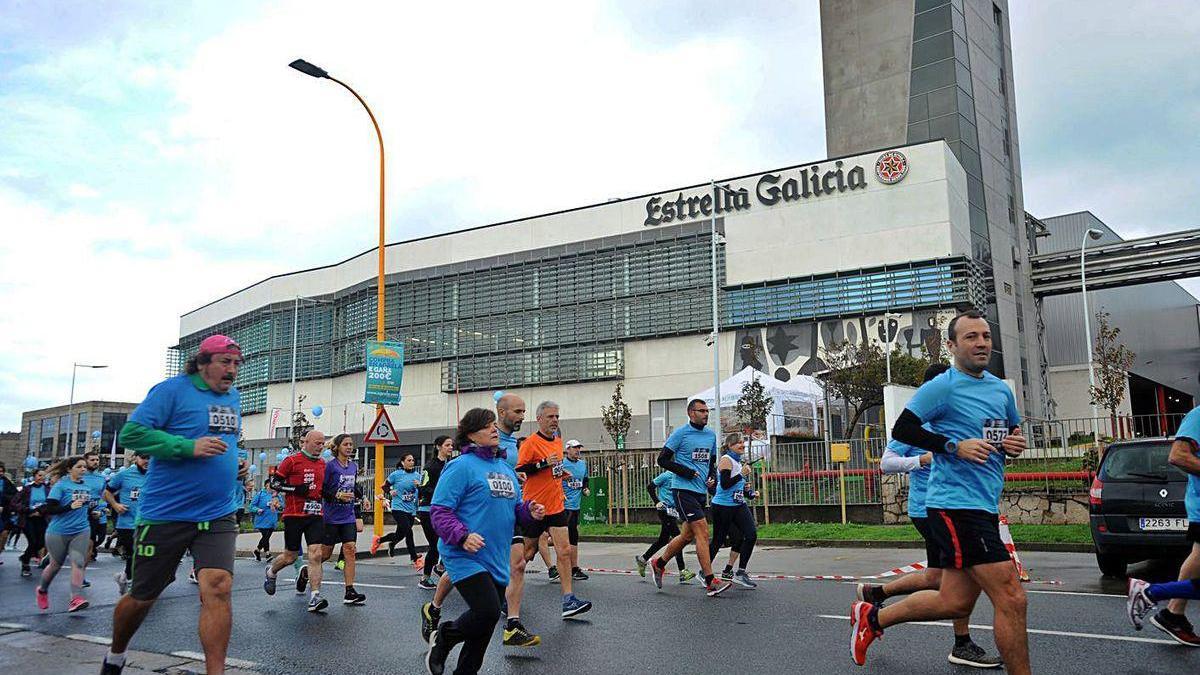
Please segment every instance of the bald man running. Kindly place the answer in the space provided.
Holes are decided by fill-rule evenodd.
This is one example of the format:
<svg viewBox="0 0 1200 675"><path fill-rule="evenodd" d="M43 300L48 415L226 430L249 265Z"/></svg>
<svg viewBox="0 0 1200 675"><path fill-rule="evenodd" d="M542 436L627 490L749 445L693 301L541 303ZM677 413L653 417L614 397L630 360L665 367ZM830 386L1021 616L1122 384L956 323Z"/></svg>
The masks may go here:
<svg viewBox="0 0 1200 675"><path fill-rule="evenodd" d="M303 438L300 452L291 455L280 462L271 478L271 487L285 495L285 507L282 515L285 534L285 551L275 558L265 571L264 590L271 596L276 592L276 573L295 561L303 538L307 547L307 566L302 568L297 584L297 592L302 594L306 585L310 586L311 593L307 611L315 613L324 611L329 603L320 593L322 574L322 547L324 543L324 528L322 494L325 464L320 455L326 438L321 431L311 430Z"/></svg>

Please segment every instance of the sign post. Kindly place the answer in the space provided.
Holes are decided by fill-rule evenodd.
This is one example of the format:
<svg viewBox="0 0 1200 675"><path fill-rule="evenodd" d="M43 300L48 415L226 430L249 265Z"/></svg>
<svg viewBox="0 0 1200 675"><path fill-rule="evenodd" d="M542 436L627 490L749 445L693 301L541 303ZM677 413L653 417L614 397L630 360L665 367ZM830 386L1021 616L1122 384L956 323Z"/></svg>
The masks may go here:
<svg viewBox="0 0 1200 675"><path fill-rule="evenodd" d="M379 275L378 340L366 342L365 352L366 378L364 402L376 404L377 414L366 442L375 442L374 469L376 489L383 485L384 441L375 439L383 429L379 428L381 422L386 422L388 435L393 443L398 441L395 430L386 414L385 405L396 405L400 404L404 348L403 343L383 341L383 272L382 213L381 209L380 268ZM382 502L375 499L373 530L376 536L383 536L383 511Z"/></svg>
<svg viewBox="0 0 1200 675"><path fill-rule="evenodd" d="M847 524L846 495L846 487L844 470L846 462L850 460L850 443L832 443L830 446L830 457L831 461L838 463L839 485L841 513L841 519L843 525Z"/></svg>

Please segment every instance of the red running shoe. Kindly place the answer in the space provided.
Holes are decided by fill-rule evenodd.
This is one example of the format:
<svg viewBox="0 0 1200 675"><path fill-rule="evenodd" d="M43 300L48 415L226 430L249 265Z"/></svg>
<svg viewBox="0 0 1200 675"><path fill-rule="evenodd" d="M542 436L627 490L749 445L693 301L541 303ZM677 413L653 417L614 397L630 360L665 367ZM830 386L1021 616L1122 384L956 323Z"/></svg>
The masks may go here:
<svg viewBox="0 0 1200 675"><path fill-rule="evenodd" d="M85 609L89 606L89 602L81 596L73 596L68 606L68 612L76 612Z"/></svg>
<svg viewBox="0 0 1200 675"><path fill-rule="evenodd" d="M39 610L45 611L49 609L49 603L47 591L41 588L39 583L39 585L35 590L36 603Z"/></svg>
<svg viewBox="0 0 1200 675"><path fill-rule="evenodd" d="M866 664L866 653L869 646L875 639L882 637L883 633L872 628L869 617L875 610L875 606L867 602L858 601L853 604L850 613L852 633L850 643L850 649L853 662L857 665L862 666Z"/></svg>
<svg viewBox="0 0 1200 675"><path fill-rule="evenodd" d="M381 538L379 535L375 535L372 540L370 551L372 556L376 555L379 548L381 544Z"/></svg>

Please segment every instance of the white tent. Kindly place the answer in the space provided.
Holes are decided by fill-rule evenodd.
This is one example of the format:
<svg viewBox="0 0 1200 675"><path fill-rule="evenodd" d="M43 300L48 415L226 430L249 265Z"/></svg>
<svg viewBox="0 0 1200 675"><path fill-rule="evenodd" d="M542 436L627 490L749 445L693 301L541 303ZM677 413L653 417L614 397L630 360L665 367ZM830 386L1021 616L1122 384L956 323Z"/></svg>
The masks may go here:
<svg viewBox="0 0 1200 675"><path fill-rule="evenodd" d="M820 418L818 407L823 403L824 394L820 382L811 376L798 375L788 382L780 381L749 366L721 383L721 409L722 427L733 429L734 408L742 394L743 385L756 378L763 386L766 395L774 401L767 431L770 435L783 435L785 426L785 403L788 410L787 416L793 416L797 406L801 416L812 420L815 429ZM710 406L714 405L715 395L713 387L688 398L705 400Z"/></svg>

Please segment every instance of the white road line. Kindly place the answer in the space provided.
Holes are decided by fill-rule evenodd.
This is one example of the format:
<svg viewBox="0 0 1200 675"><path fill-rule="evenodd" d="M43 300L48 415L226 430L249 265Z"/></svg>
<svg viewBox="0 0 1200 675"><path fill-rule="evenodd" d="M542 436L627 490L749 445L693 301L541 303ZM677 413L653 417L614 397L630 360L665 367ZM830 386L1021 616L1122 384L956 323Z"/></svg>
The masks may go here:
<svg viewBox="0 0 1200 675"><path fill-rule="evenodd" d="M259 665L255 662L228 657L227 656L225 664L228 667L244 669L253 669ZM204 654L191 651L177 651L169 653L172 656L203 662L205 658Z"/></svg>
<svg viewBox="0 0 1200 675"><path fill-rule="evenodd" d="M108 646L111 645L111 639L106 637L93 636L84 634L70 634L65 636L68 639L95 644Z"/></svg>
<svg viewBox="0 0 1200 675"><path fill-rule="evenodd" d="M353 586L357 587L392 589L405 589L410 587L402 585L388 585L356 582ZM326 581L322 580L322 585L327 585L344 586L344 582L332 581ZM277 579L278 581L295 583L295 578L282 578L282 577Z"/></svg>
<svg viewBox="0 0 1200 675"><path fill-rule="evenodd" d="M1123 594L1117 594L1067 591L1043 590L1026 589L1026 593L1063 595L1078 596L1107 597L1126 599L1127 596Z"/></svg>
<svg viewBox="0 0 1200 675"><path fill-rule="evenodd" d="M1133 642L1168 645L1176 645L1176 641L1140 637L1085 633L1037 629L1027 629L1027 633L1036 634L1080 638L1085 638L1125 642ZM953 627L952 622L911 622L907 625L916 625L946 627ZM821 618L848 621L849 617L845 615L828 615L822 614L817 616ZM994 631L993 626L972 624L968 627L972 629Z"/></svg>
<svg viewBox="0 0 1200 675"><path fill-rule="evenodd" d="M14 623L0 622L0 629L9 629L24 630L29 628L29 626L24 624Z"/></svg>

